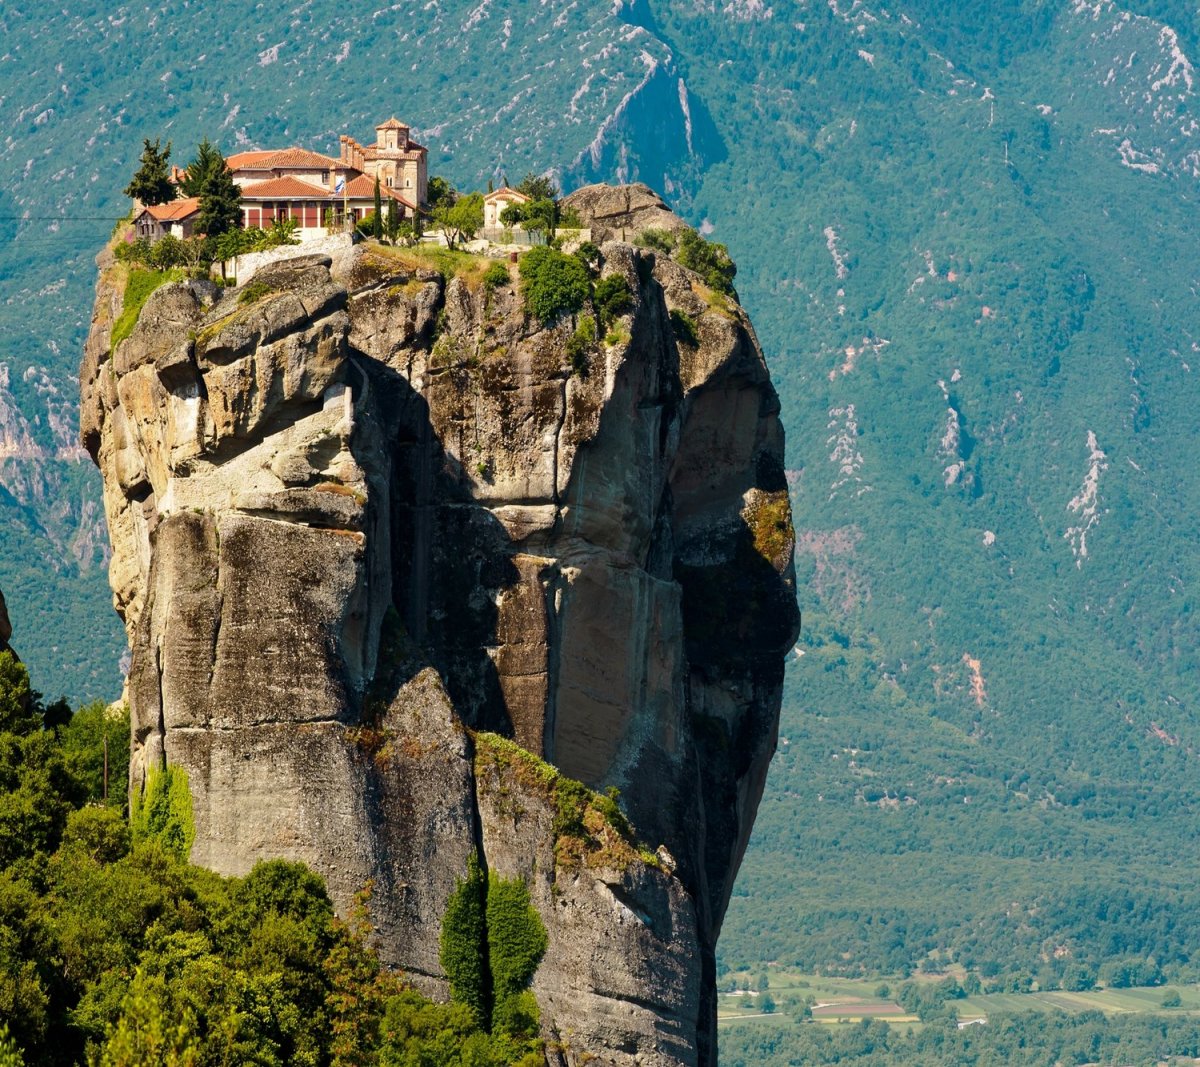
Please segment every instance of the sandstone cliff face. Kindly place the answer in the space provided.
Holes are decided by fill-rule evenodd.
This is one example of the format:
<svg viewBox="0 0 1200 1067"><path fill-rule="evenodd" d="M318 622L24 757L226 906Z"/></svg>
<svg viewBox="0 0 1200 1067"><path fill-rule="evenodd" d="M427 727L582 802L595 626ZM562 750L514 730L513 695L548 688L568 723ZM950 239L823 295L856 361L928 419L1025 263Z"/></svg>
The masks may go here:
<svg viewBox="0 0 1200 1067"><path fill-rule="evenodd" d="M303 858L325 877L340 908L369 880L380 953L436 994L447 989L438 958L439 919L472 851L502 876L527 878L551 943L534 984L554 1054L563 1063L714 1064L714 946L775 744L784 654L796 637L792 547L776 396L745 313L667 257L607 240L600 273L624 276L634 299L608 335L567 356L577 318L546 325L523 313L515 266L507 285L484 286L481 263L442 272L405 251L361 245L337 260L303 255L258 270L252 286L227 291L203 281L167 285L151 295L131 336L109 351L122 281L105 262L82 373L83 440L104 474L115 604L130 632L134 786L166 759L189 772L198 829L192 859L225 873L243 873L265 856ZM633 849L579 855L555 839L553 795L530 787L509 761L481 761L480 730L501 735L596 790L615 786L640 840L661 849L653 861ZM598 232L629 238L639 226L681 225L648 190L591 188L573 199ZM689 315L695 334L677 339L670 312Z"/></svg>

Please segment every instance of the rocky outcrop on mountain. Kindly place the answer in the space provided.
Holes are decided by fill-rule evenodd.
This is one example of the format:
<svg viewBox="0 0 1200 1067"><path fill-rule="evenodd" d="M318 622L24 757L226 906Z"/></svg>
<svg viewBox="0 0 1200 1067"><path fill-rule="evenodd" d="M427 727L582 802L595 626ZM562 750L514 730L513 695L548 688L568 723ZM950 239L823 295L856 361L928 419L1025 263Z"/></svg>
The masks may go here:
<svg viewBox="0 0 1200 1067"><path fill-rule="evenodd" d="M715 942L775 746L784 656L796 637L792 542L777 399L745 312L665 255L607 240L595 279L621 278L629 301L540 322L525 311L516 267L498 279L493 262L362 244L338 260L304 254L258 270L252 283L228 291L206 281L167 284L150 295L131 334L112 351L110 327L121 307L121 269L104 260L82 373L82 439L102 470L113 547L112 588L132 646L133 789L167 760L188 771L195 811L194 861L239 874L266 856L301 858L324 876L340 909L370 882L372 923L382 956L436 995L448 991L437 945L442 913L472 854L500 876L525 878L550 940L533 986L557 1063L715 1064ZM682 226L647 189L576 193L608 235L632 236L640 226ZM561 792L571 780L618 793L630 824L562 823Z"/></svg>
<svg viewBox="0 0 1200 1067"><path fill-rule="evenodd" d="M601 185L585 186L563 200L563 210L572 210L578 215L583 226L590 229L596 243L611 240L629 240L640 231L651 229L677 230L687 228L685 223L674 214L658 194L641 182L619 186Z"/></svg>

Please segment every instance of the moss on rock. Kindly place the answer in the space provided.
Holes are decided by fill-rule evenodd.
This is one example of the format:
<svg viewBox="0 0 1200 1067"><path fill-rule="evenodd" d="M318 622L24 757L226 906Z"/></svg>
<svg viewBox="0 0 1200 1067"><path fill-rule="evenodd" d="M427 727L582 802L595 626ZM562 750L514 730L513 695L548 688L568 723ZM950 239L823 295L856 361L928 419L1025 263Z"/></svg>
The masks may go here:
<svg viewBox="0 0 1200 1067"><path fill-rule="evenodd" d="M741 513L751 533L755 549L761 556L770 562L775 570L780 572L786 567L791 555L794 542L794 532L787 490L782 490L771 493L756 492Z"/></svg>
<svg viewBox="0 0 1200 1067"><path fill-rule="evenodd" d="M133 269L128 272L122 299L122 311L113 324L110 337L110 348L114 351L132 332L143 308L150 295L163 285L175 281L182 281L185 277L185 273L179 269L160 271Z"/></svg>
<svg viewBox="0 0 1200 1067"><path fill-rule="evenodd" d="M475 766L477 780L486 777L486 771L494 769L502 785L509 779L529 793L540 796L553 806L552 828L556 863L561 867L614 868L622 871L637 861L653 867L660 865L656 854L637 840L631 827L619 804L619 795L615 789L599 794L577 780L566 777L550 764L511 741L496 734L481 732L474 735L476 747Z"/></svg>

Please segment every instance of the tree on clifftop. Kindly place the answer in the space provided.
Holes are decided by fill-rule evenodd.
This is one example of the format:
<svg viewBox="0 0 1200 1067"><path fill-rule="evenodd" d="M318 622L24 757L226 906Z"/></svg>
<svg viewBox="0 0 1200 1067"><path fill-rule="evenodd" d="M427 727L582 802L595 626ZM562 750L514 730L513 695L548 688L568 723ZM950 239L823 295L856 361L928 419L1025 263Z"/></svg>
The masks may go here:
<svg viewBox="0 0 1200 1067"><path fill-rule="evenodd" d="M450 206L457 198L457 192L454 186L444 178L435 175L429 177L427 185L426 207L431 214L440 206Z"/></svg>
<svg viewBox="0 0 1200 1067"><path fill-rule="evenodd" d="M387 238L394 243L398 238L400 231L401 221L396 200L390 197L386 214L385 229Z"/></svg>
<svg viewBox="0 0 1200 1067"><path fill-rule="evenodd" d="M528 172L516 189L534 201L541 200L555 201L559 194L550 175L538 175Z"/></svg>
<svg viewBox="0 0 1200 1067"><path fill-rule="evenodd" d="M479 193L472 193L448 204L443 199L433 213L434 223L443 230L449 248L453 249L461 242L471 240L483 225L483 196Z"/></svg>
<svg viewBox="0 0 1200 1067"><path fill-rule="evenodd" d="M168 163L172 145L170 141L160 150L160 140L156 138L153 143L146 137L139 167L123 194L149 207L175 200L177 193L176 186L170 181Z"/></svg>
<svg viewBox="0 0 1200 1067"><path fill-rule="evenodd" d="M509 226L520 223L526 231L544 233L548 241L554 239L558 218L558 210L554 199L541 198L522 203L513 203L504 208L500 215L500 220L503 225Z"/></svg>
<svg viewBox="0 0 1200 1067"><path fill-rule="evenodd" d="M206 185L214 175L218 175L225 166L225 160L220 151L205 137L197 147L197 154L188 165L180 182L180 187L185 196L200 196L204 193Z"/></svg>
<svg viewBox="0 0 1200 1067"><path fill-rule="evenodd" d="M199 210L196 229L210 237L218 236L239 227L241 223L241 192L224 158L218 150L208 144L210 155L204 163L205 169L196 192L192 194L199 196ZM205 151L205 141L198 149L197 160L193 165L197 167Z"/></svg>

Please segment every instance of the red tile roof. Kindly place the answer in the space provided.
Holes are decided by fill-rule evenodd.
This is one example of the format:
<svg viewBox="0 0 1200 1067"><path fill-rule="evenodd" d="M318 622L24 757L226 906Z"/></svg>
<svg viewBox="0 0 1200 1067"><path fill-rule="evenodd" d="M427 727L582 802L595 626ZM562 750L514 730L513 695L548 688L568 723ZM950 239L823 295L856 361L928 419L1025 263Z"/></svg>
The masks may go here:
<svg viewBox="0 0 1200 1067"><path fill-rule="evenodd" d="M406 124L402 123L393 116L393 117L376 127L376 129L409 129L410 127Z"/></svg>
<svg viewBox="0 0 1200 1067"><path fill-rule="evenodd" d="M227 158L226 162L231 171L236 171L240 169L261 169L262 161L278 154L278 150L253 150L234 154Z"/></svg>
<svg viewBox="0 0 1200 1067"><path fill-rule="evenodd" d="M345 189L336 195L354 199L373 198L374 178L363 174L361 174L347 182Z"/></svg>
<svg viewBox="0 0 1200 1067"><path fill-rule="evenodd" d="M272 154L266 158L255 163L255 169L299 168L326 169L341 165L340 160L298 147L292 147Z"/></svg>
<svg viewBox="0 0 1200 1067"><path fill-rule="evenodd" d="M512 200L515 199L519 202L528 202L532 199L527 195L515 189L506 186L495 190L485 195L484 200L488 201L501 198Z"/></svg>
<svg viewBox="0 0 1200 1067"><path fill-rule="evenodd" d="M375 179L370 175L361 174L347 183L346 189L333 194L335 199L373 200ZM415 204L410 200L397 191L381 183L380 190L382 197L389 197L415 211Z"/></svg>
<svg viewBox="0 0 1200 1067"><path fill-rule="evenodd" d="M189 198L179 199L162 204L147 207L146 211L159 222L179 222L198 212L199 198L194 196Z"/></svg>
<svg viewBox="0 0 1200 1067"><path fill-rule="evenodd" d="M245 185L242 189L242 199L303 199L308 200L329 198L332 194L329 189L306 182L292 176L285 176Z"/></svg>

